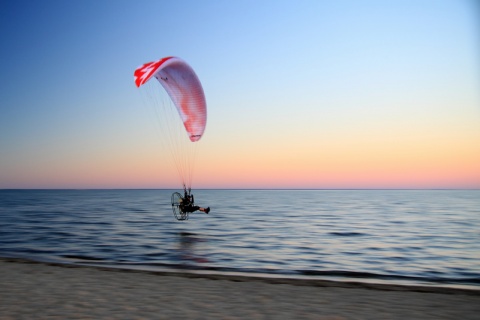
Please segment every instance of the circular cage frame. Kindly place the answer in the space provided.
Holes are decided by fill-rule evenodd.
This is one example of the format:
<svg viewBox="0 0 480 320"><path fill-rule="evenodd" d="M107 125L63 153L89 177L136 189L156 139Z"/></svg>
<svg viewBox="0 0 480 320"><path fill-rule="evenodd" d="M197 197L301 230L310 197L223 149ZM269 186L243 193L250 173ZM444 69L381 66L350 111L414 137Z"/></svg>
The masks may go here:
<svg viewBox="0 0 480 320"><path fill-rule="evenodd" d="M189 213L182 210L181 205L183 199L182 195L178 192L174 192L172 195L171 199L171 203L173 212L176 219L180 221L188 220L189 216Z"/></svg>

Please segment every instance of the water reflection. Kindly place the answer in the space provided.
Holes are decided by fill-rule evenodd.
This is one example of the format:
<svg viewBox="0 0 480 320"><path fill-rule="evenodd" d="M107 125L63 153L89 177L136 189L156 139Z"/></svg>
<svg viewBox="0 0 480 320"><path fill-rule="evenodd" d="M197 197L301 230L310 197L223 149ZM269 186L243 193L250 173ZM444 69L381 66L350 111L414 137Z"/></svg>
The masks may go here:
<svg viewBox="0 0 480 320"><path fill-rule="evenodd" d="M178 252L179 252L178 256L182 263L186 266L193 265L201 263L207 263L208 259L204 257L199 254L198 245L207 240L199 234L188 232L183 232L183 231L178 234L179 241Z"/></svg>

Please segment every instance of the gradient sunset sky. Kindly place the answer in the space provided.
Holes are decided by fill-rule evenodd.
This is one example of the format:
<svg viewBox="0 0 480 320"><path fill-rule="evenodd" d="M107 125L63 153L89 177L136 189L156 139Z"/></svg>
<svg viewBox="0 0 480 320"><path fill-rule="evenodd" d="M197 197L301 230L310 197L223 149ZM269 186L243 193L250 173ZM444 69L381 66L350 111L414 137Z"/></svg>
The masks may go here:
<svg viewBox="0 0 480 320"><path fill-rule="evenodd" d="M0 64L3 75L0 80L0 188L179 188L178 178L152 119L133 81L133 71L141 64L172 55L181 57L195 69L203 85L208 105L208 123L204 136L198 144L194 188L480 188L480 8L476 1L460 0L337 1L317 0L282 1L276 0L127 1L101 0L64 1L1 1L0 5Z"/></svg>

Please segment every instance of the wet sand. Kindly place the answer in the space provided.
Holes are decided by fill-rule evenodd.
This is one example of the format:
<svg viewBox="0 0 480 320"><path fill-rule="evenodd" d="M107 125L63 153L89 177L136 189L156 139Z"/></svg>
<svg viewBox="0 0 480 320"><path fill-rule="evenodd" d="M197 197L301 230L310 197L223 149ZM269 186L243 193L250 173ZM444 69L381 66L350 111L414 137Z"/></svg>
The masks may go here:
<svg viewBox="0 0 480 320"><path fill-rule="evenodd" d="M0 319L218 319L321 319L325 320L360 319L480 319L480 290L445 289L413 286L379 285L324 281L277 279L183 273L131 271L105 268L72 266L33 262L16 259L0 259Z"/></svg>

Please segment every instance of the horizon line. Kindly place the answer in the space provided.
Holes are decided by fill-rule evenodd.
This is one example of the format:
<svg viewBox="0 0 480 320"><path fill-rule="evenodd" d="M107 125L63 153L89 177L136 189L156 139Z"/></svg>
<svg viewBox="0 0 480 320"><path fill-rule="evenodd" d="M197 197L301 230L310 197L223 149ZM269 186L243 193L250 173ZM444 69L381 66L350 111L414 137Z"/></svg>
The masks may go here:
<svg viewBox="0 0 480 320"><path fill-rule="evenodd" d="M444 188L194 188L194 190L270 190L275 191L290 190L321 191L340 191L359 190L357 191L366 190L364 191L373 190L371 191L380 190L393 190L391 191L399 190L397 191L406 190L404 191L413 190L457 190L480 190L480 188L453 188L446 187ZM15 190L82 190L183 190L183 188L0 188L0 191Z"/></svg>

